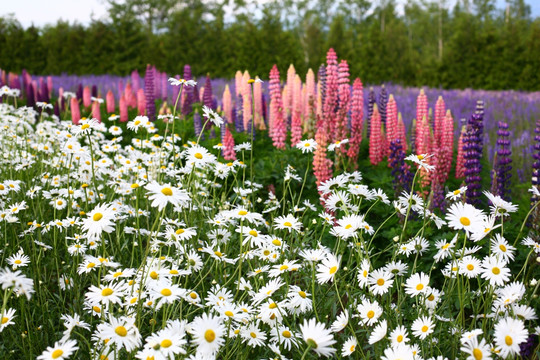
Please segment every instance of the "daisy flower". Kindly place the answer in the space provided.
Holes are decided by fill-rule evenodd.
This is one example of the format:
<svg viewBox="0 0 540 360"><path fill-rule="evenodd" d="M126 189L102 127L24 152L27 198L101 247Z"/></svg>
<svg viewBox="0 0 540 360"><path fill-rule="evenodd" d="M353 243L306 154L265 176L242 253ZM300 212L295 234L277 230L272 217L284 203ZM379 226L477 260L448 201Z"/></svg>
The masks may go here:
<svg viewBox="0 0 540 360"><path fill-rule="evenodd" d="M482 262L482 270L481 277L488 280L492 286L501 286L509 280L511 272L506 266L506 262L496 256L491 256L485 258Z"/></svg>
<svg viewBox="0 0 540 360"><path fill-rule="evenodd" d="M463 186L465 187L461 187L458 189L453 191L446 194L446 198L451 200L454 201L461 198L466 192L467 190L467 186Z"/></svg>
<svg viewBox="0 0 540 360"><path fill-rule="evenodd" d="M335 275L339 269L341 257L337 257L333 254L329 253L325 259L323 259L321 263L317 265L317 280L319 284L323 284L330 281L331 283L334 279Z"/></svg>
<svg viewBox="0 0 540 360"><path fill-rule="evenodd" d="M446 219L450 228L457 230L465 230L468 234L472 232L477 232L481 225L485 217L484 213L473 206L469 204L457 203L453 203L450 207L447 212Z"/></svg>
<svg viewBox="0 0 540 360"><path fill-rule="evenodd" d="M514 259L514 252L516 248L508 243L506 239L497 233L494 239L491 239L491 250L493 254L503 260L508 262Z"/></svg>
<svg viewBox="0 0 540 360"><path fill-rule="evenodd" d="M78 351L77 342L74 340L68 340L64 342L56 342L53 347L48 347L41 355L37 357L37 360L48 360L50 359L61 360L69 358L77 349Z"/></svg>
<svg viewBox="0 0 540 360"><path fill-rule="evenodd" d="M125 348L129 353L141 345L141 336L138 329L135 325L135 318L124 316L117 318L111 316L108 322L102 323L98 325L96 333L97 337L102 340L109 339L107 343L108 346L116 344L117 349Z"/></svg>
<svg viewBox="0 0 540 360"><path fill-rule="evenodd" d="M113 209L114 205L101 204L94 208L91 212L87 214L87 218L83 220L82 228L87 234L88 238L95 238L100 236L102 232L111 233L114 229L115 212Z"/></svg>
<svg viewBox="0 0 540 360"><path fill-rule="evenodd" d="M91 119L81 119L78 126L76 126L72 127L72 131L73 135L77 136L81 135L85 135L90 133L92 129L99 129L100 125L98 120L93 118Z"/></svg>
<svg viewBox="0 0 540 360"><path fill-rule="evenodd" d="M495 195L488 191L484 191L484 195L488 198L490 203L491 203L490 208L492 214L497 217L500 216L507 216L511 213L518 211L518 206L504 200L499 196Z"/></svg>
<svg viewBox="0 0 540 360"><path fill-rule="evenodd" d="M434 331L435 325L432 320L431 317L423 316L418 318L417 318L413 323L411 327L414 337L415 336L422 340L424 339Z"/></svg>
<svg viewBox="0 0 540 360"><path fill-rule="evenodd" d="M391 332L390 336L390 340L393 346L396 346L400 344L405 344L409 341L407 329L403 326L399 326Z"/></svg>
<svg viewBox="0 0 540 360"><path fill-rule="evenodd" d="M405 292L410 295L414 297L420 294L424 294L428 291L429 287L429 276L423 272L421 273L415 273L406 281L405 286Z"/></svg>
<svg viewBox="0 0 540 360"><path fill-rule="evenodd" d="M146 127L149 122L149 118L146 116L136 116L133 120L127 123L127 128L137 133L138 129L142 127Z"/></svg>
<svg viewBox="0 0 540 360"><path fill-rule="evenodd" d="M205 105L204 104L202 108L203 112L203 117L212 122L215 126L220 127L224 122L224 121L221 116L220 116L214 111L210 108Z"/></svg>
<svg viewBox="0 0 540 360"><path fill-rule="evenodd" d="M102 287L90 286L89 291L85 295L85 296L90 304L118 304L122 303L122 299L125 295L126 287L126 283L117 283L104 285Z"/></svg>
<svg viewBox="0 0 540 360"><path fill-rule="evenodd" d="M174 326L169 326L146 338L146 342L145 347L154 349L165 359L170 359L175 357L175 355L186 354L186 350L183 348L187 343L186 339L184 339L185 333L183 326L185 326L185 322L176 321L181 325L178 329ZM160 357L156 356L154 357L158 358Z"/></svg>
<svg viewBox="0 0 540 360"><path fill-rule="evenodd" d="M274 228L279 229L287 229L290 234L291 230L300 231L302 226L302 223L295 218L292 214L290 214L286 216L280 216L274 219Z"/></svg>
<svg viewBox="0 0 540 360"><path fill-rule="evenodd" d="M399 344L399 345L384 349L384 356L381 357L381 360L414 360L415 358L411 349L408 345L403 344Z"/></svg>
<svg viewBox="0 0 540 360"><path fill-rule="evenodd" d="M330 347L336 343L330 331L325 328L324 324L316 322L316 319L312 319L308 320L306 318L301 326L300 324L300 329L303 339L309 347L319 355L322 356L328 357L332 355L336 352L336 349Z"/></svg>
<svg viewBox="0 0 540 360"><path fill-rule="evenodd" d="M255 348L260 346L263 347L265 346L265 342L267 338L266 333L262 331L258 328L258 323L252 323L245 328L241 330L240 335L243 342L247 342L248 345Z"/></svg>
<svg viewBox="0 0 540 360"><path fill-rule="evenodd" d="M490 344L486 343L486 339L483 339L479 342L477 337L475 336L465 341L462 341L461 351L468 355L466 360L491 360L492 358L491 352L491 348Z"/></svg>
<svg viewBox="0 0 540 360"><path fill-rule="evenodd" d="M169 203L176 207L181 207L185 206L189 203L190 199L189 195L186 191L181 189L177 187L171 186L169 183L161 185L154 180L145 186L145 188L150 194L147 199L152 200L151 207L157 207L159 212Z"/></svg>
<svg viewBox="0 0 540 360"><path fill-rule="evenodd" d="M478 276L481 272L482 271L481 266L481 261L478 259L472 256L469 255L464 257L460 260L459 264L460 268L460 272L464 275L469 278L474 278Z"/></svg>
<svg viewBox="0 0 540 360"><path fill-rule="evenodd" d="M171 77L168 80L169 83L173 86L181 86L181 85L194 87L195 86L197 85L197 82L193 80L178 79Z"/></svg>
<svg viewBox="0 0 540 360"><path fill-rule="evenodd" d="M386 320L382 320L373 330L368 340L369 344L373 344L381 340L386 336L387 332L387 322Z"/></svg>
<svg viewBox="0 0 540 360"><path fill-rule="evenodd" d="M335 333L337 333L343 330L348 324L348 322L349 314L347 310L344 310L341 314L337 316L335 321L333 322L331 326L331 330Z"/></svg>
<svg viewBox="0 0 540 360"><path fill-rule="evenodd" d="M355 351L358 344L356 339L354 336L350 336L343 344L342 349L342 356L349 356Z"/></svg>
<svg viewBox="0 0 540 360"><path fill-rule="evenodd" d="M12 324L14 324L13 319L14 319L16 310L12 308L7 308L4 313L0 314L0 334L3 330L3 329Z"/></svg>
<svg viewBox="0 0 540 360"><path fill-rule="evenodd" d="M311 153L317 148L317 144L315 140L313 139L307 139L309 140L304 140L297 143L295 146L297 149L302 150L302 153Z"/></svg>
<svg viewBox="0 0 540 360"><path fill-rule="evenodd" d="M328 151L335 151L336 148L340 148L342 144L345 144L349 142L349 139L342 139L344 140L336 141L328 146Z"/></svg>
<svg viewBox="0 0 540 360"><path fill-rule="evenodd" d="M29 256L25 255L22 249L22 248L17 252L18 253L11 256L6 259L9 265L10 264L11 265L13 269L17 269L19 267L23 267L27 266L30 262L30 260Z"/></svg>
<svg viewBox="0 0 540 360"><path fill-rule="evenodd" d="M383 269L379 269L373 271L369 274L368 279L369 290L375 295L381 295L386 293L393 284L393 274Z"/></svg>
<svg viewBox="0 0 540 360"><path fill-rule="evenodd" d="M501 319L495 326L494 340L496 347L500 352L499 355L504 358L515 355L519 355L520 351L520 344L528 340L528 332L525 327L523 321L507 317L508 318Z"/></svg>
<svg viewBox="0 0 540 360"><path fill-rule="evenodd" d="M296 336L292 330L285 326L279 325L277 327L273 327L270 332L271 337L271 341L275 343L279 343L283 348L287 350L291 350L292 346L298 346Z"/></svg>
<svg viewBox="0 0 540 360"><path fill-rule="evenodd" d="M204 167L209 164L216 162L216 158L213 154L209 153L207 149L199 145L195 145L185 150L183 156L186 160L186 165L191 166L198 167Z"/></svg>
<svg viewBox="0 0 540 360"><path fill-rule="evenodd" d="M360 321L365 325L370 326L374 325L382 314L384 310L380 306L377 301L371 302L365 299L362 303L357 306L358 316L360 317Z"/></svg>
<svg viewBox="0 0 540 360"><path fill-rule="evenodd" d="M208 356L213 356L218 352L219 348L223 345L225 340L223 337L226 331L225 327L222 323L219 317L215 317L204 313L202 315L197 317L189 324L188 331L192 336L192 341L197 347L197 351Z"/></svg>
<svg viewBox="0 0 540 360"><path fill-rule="evenodd" d="M430 171L434 170L435 168L434 166L430 165L426 162L427 159L433 156L433 154L429 155L425 154L421 154L415 155L416 154L411 154L404 159L407 160L411 161L415 163L429 172Z"/></svg>

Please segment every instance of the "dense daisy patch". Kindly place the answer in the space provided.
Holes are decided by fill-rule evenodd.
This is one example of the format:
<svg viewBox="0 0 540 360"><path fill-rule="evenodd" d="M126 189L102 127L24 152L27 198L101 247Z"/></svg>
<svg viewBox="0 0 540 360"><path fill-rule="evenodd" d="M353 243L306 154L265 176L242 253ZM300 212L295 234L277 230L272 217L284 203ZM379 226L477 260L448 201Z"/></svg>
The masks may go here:
<svg viewBox="0 0 540 360"><path fill-rule="evenodd" d="M239 160L224 161L220 147L204 146L199 139L182 139L169 131L161 133L145 116L138 116L126 124L133 137L130 145L123 145L119 126L107 126L94 119L83 120L77 125L38 113L30 108L0 104L0 210L1 358L74 359L212 359L249 358L300 359L316 357L382 359L503 359L534 355L540 329L537 322L540 245L537 234L526 225L536 202L516 230L507 228L518 206L485 191L486 209L464 203L465 187L447 193L448 211L434 213L420 189L422 174L433 170L428 154L407 157L415 174L412 190L394 198L365 184L360 171L340 173L319 185L319 203L309 202L304 191L306 180L290 165L284 170L284 190L280 193L261 184L252 165L258 150L250 143L236 145ZM297 156L311 158L318 142L309 138L296 144ZM220 117L210 109L203 109L206 122L220 123Z"/></svg>

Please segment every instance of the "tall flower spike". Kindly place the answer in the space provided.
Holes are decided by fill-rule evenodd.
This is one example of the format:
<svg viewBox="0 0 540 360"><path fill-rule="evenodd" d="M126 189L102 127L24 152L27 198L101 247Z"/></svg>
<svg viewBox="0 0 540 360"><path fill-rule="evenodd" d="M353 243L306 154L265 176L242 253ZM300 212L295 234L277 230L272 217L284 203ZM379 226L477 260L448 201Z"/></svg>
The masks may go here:
<svg viewBox="0 0 540 360"><path fill-rule="evenodd" d="M185 116L191 113L193 109L192 108L194 101L194 94L195 88L190 86L186 86L183 90L183 94L185 94L185 98L183 99L182 108L182 114ZM187 63L184 67L184 70L183 77L186 81L188 80L192 80L191 67Z"/></svg>
<svg viewBox="0 0 540 360"><path fill-rule="evenodd" d="M393 95L391 94L388 100L386 110L386 131L388 142L389 147L394 140L398 139L398 125L397 108L397 104L395 100ZM388 148L388 154L390 154L390 148ZM382 114L381 117L382 119Z"/></svg>
<svg viewBox="0 0 540 360"><path fill-rule="evenodd" d="M337 139L337 135L335 132L336 121L337 115L336 108L338 104L338 70L337 55L332 48L327 53L326 80L326 90L325 101L323 107L323 117L324 123L323 125L327 135L329 135L327 139L325 138L322 144L318 142L318 146L321 147L326 146L329 142L333 142L337 140L343 140L341 139Z"/></svg>
<svg viewBox="0 0 540 360"><path fill-rule="evenodd" d="M508 201L510 200L510 183L512 166L511 165L512 160L511 155L512 154L510 141L509 137L510 133L508 130L509 127L507 123L499 121L497 135L498 135L497 144L497 149L492 183L494 186L493 193Z"/></svg>
<svg viewBox="0 0 540 360"><path fill-rule="evenodd" d="M471 117L468 122L466 135L464 139L464 145L465 152L464 156L465 160L465 181L467 185L467 203L474 205L479 205L481 193L481 177L480 177L482 166L480 161L483 153L483 122L484 108L483 101L478 101L475 112Z"/></svg>
<svg viewBox="0 0 540 360"><path fill-rule="evenodd" d="M296 74L295 79L293 86L293 102L292 111L291 134L291 146L295 146L302 138L302 94L301 90L302 84L300 77Z"/></svg>
<svg viewBox="0 0 540 360"><path fill-rule="evenodd" d="M271 130L270 134L272 138L274 147L281 149L285 149L286 129L284 121L284 114L281 94L279 70L275 64L270 71L270 82L269 87L271 99L270 108L271 106L271 116L273 117Z"/></svg>
<svg viewBox="0 0 540 360"><path fill-rule="evenodd" d="M294 86L296 74L296 71L293 64L290 64L287 73L287 79L286 84L287 94L286 98L284 95L283 101L286 115L292 115L293 111L294 91Z"/></svg>
<svg viewBox="0 0 540 360"><path fill-rule="evenodd" d="M305 93L304 102L304 132L308 134L309 137L313 137L314 132L316 124L315 121L316 109L317 91L315 81L315 76L313 71L309 69L306 75Z"/></svg>
<svg viewBox="0 0 540 360"><path fill-rule="evenodd" d="M139 89L137 93L137 103L138 115L145 115L146 107L146 101L144 91L143 89Z"/></svg>
<svg viewBox="0 0 540 360"><path fill-rule="evenodd" d="M369 158L372 165L376 165L383 160L383 155L385 150L383 150L382 130L382 126L380 116L377 105L375 103L371 122L371 130L369 140Z"/></svg>
<svg viewBox="0 0 540 360"><path fill-rule="evenodd" d="M232 102L231 93L228 84L226 84L222 99L223 108L224 116L224 121L227 123L232 123L232 106L233 106Z"/></svg>
<svg viewBox="0 0 540 360"><path fill-rule="evenodd" d="M145 76L144 87L145 85L144 93L146 109L146 114L151 122L155 120L155 111L156 113L155 104L155 93L154 89L155 81L155 70L151 65L147 65Z"/></svg>
<svg viewBox="0 0 540 360"><path fill-rule="evenodd" d="M213 97L212 86L210 76L211 75L207 74L205 83L204 87L203 100L203 104L208 107L214 110L215 110L215 108L213 104Z"/></svg>
<svg viewBox="0 0 540 360"><path fill-rule="evenodd" d="M77 99L78 98L72 97L70 101L70 107L72 119L74 125L78 125L81 118L79 103Z"/></svg>
<svg viewBox="0 0 540 360"><path fill-rule="evenodd" d="M338 108L339 108L336 120L336 140L340 140L348 138L348 116L350 104L350 91L351 91L349 75L349 67L346 60L342 60L338 67ZM346 148L341 146L341 151L344 155L346 152Z"/></svg>
<svg viewBox="0 0 540 360"><path fill-rule="evenodd" d="M356 164L356 159L358 155L360 144L362 140L363 134L363 113L364 109L363 94L363 85L360 79L356 78L353 84L353 88L351 106L351 135L349 144L349 148L347 154L350 159Z"/></svg>
<svg viewBox="0 0 540 360"><path fill-rule="evenodd" d="M232 134L227 126L223 126L225 127L225 133L223 145L224 149L223 150L223 156L225 160L236 160L236 154L234 150L235 143L234 138Z"/></svg>
<svg viewBox="0 0 540 360"><path fill-rule="evenodd" d="M318 92L317 111L317 115L322 116L323 108L325 102L326 90L326 68L324 64L321 64L318 71Z"/></svg>
<svg viewBox="0 0 540 360"><path fill-rule="evenodd" d="M381 90L379 98L379 103L378 105L380 113L381 118L381 122L386 125L387 117L387 110L388 94L384 84L381 86Z"/></svg>
<svg viewBox="0 0 540 360"><path fill-rule="evenodd" d="M367 129L368 137L371 132L371 117L372 119L374 105L376 104L376 96L373 87L370 87L368 95L368 112L367 125Z"/></svg>
<svg viewBox="0 0 540 360"><path fill-rule="evenodd" d="M115 111L115 99L112 90L110 90L107 92L106 99L106 104L107 112L110 113L114 113Z"/></svg>
<svg viewBox="0 0 540 360"><path fill-rule="evenodd" d="M85 87L84 87L82 96L83 102L84 107L88 107L91 106L92 103L91 98L91 91L89 87L87 86Z"/></svg>
<svg viewBox="0 0 540 360"><path fill-rule="evenodd" d="M101 122L101 117L100 102L98 101L94 101L92 104L92 117L96 119L100 122Z"/></svg>
<svg viewBox="0 0 540 360"><path fill-rule="evenodd" d="M256 81L252 84L253 90L255 114L253 116L255 123L257 129L261 130L265 130L266 126L264 121L263 110L263 98L262 81ZM259 80L259 77L256 77L256 80Z"/></svg>

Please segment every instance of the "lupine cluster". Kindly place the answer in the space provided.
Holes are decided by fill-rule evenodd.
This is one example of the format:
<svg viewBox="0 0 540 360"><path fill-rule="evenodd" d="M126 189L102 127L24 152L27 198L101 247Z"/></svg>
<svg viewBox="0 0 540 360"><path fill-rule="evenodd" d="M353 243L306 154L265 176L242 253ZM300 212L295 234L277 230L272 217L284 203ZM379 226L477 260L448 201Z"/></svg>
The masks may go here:
<svg viewBox="0 0 540 360"><path fill-rule="evenodd" d="M499 122L498 125L499 128L497 132L498 137L497 142L496 157L492 177L492 192L497 195L506 200L510 200L510 183L512 166L511 165L512 160L511 157L511 146L509 137L510 133L508 129L509 125L504 122Z"/></svg>

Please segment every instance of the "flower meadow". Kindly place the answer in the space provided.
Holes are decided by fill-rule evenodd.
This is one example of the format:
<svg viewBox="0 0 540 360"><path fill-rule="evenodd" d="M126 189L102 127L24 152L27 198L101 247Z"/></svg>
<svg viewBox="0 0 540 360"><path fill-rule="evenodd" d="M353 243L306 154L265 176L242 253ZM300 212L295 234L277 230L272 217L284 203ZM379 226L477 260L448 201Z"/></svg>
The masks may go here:
<svg viewBox="0 0 540 360"><path fill-rule="evenodd" d="M218 104L208 76L203 90L191 76L165 78L149 65L143 88L135 81L122 84L119 99L110 90L103 99L88 87L77 93L62 89L52 105L52 83L27 81L17 88L17 77L2 88L3 101L0 105L0 238L1 332L0 357L4 359L312 359L316 358L403 359L497 359L538 358L538 334L540 239L538 230L540 125L536 123L536 147L531 138L531 168L524 172L519 203L511 201L512 154L509 124L502 120L496 127L497 139L492 161L486 161L485 120L491 113L481 101L473 105L468 119L458 127L441 96L430 111L426 92L418 91L414 119L405 120L392 93L374 98L375 90L365 93L360 79L349 82L346 61L339 62L332 49L317 75L308 72L305 84L290 70L284 88L276 66L265 83L240 73L232 90L227 85Z"/></svg>

